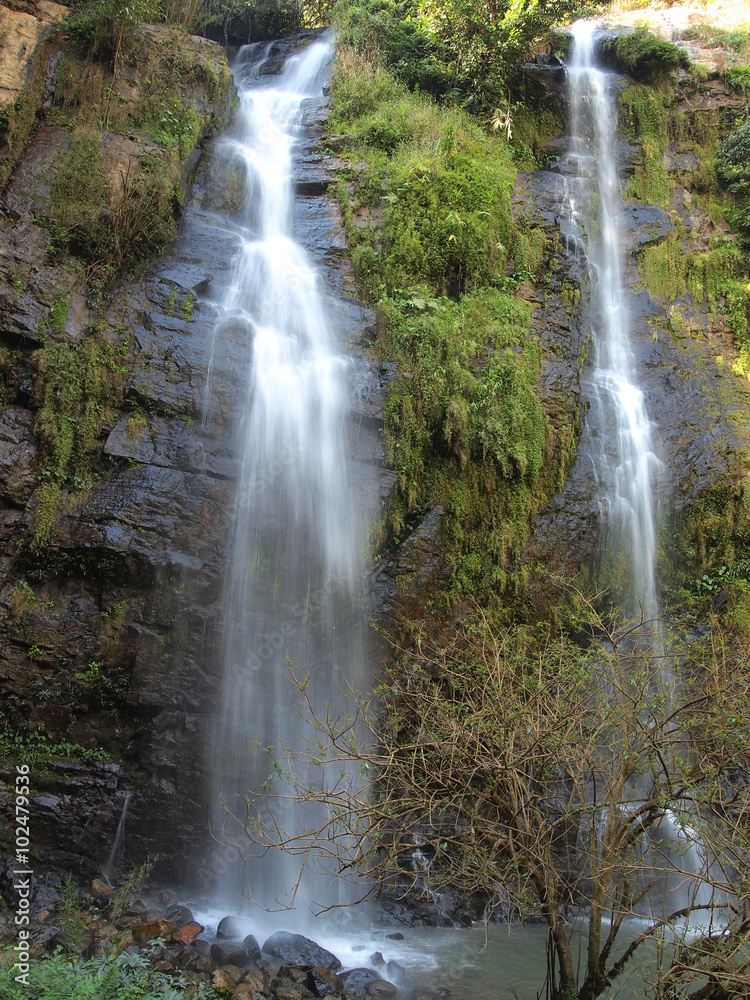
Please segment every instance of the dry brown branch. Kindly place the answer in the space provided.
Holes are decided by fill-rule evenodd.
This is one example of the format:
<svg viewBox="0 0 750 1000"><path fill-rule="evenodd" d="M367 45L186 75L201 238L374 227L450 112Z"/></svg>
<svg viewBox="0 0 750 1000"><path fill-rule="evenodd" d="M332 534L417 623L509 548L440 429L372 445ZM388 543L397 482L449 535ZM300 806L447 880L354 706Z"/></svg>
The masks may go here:
<svg viewBox="0 0 750 1000"><path fill-rule="evenodd" d="M519 628L494 629L481 614L457 626L450 641L433 650L424 637L399 663L369 701L353 695L339 708L314 704L308 679L290 669L291 681L303 695L312 739L306 749L289 751L275 766L274 794L311 805L311 829L286 831L273 818L265 789L247 798L244 827L256 850L285 849L310 866L318 858L335 861L340 876L358 879L365 897L386 889L402 897L429 897L449 891L461 901L483 894L487 917L500 910L515 918L541 912L548 924L555 963L556 994L594 1000L619 974L644 940L670 931L678 945L660 981L698 989L719 979L732 989L747 979L750 960L743 943L750 896L747 769L750 720L748 666L717 643L671 643L669 690L658 681L651 658L652 622L610 630L588 604L592 632L603 636L603 643L582 650L566 636ZM576 973L568 918L576 912L588 912L588 956L582 983ZM724 914L721 931L709 928L702 945L689 940L679 921L703 910ZM666 912L648 907L654 891L669 875L685 901ZM617 937L626 920L636 915L649 921L647 929L615 958ZM694 844L708 856L704 871L695 872ZM657 842L665 825L678 831L671 843Z"/></svg>

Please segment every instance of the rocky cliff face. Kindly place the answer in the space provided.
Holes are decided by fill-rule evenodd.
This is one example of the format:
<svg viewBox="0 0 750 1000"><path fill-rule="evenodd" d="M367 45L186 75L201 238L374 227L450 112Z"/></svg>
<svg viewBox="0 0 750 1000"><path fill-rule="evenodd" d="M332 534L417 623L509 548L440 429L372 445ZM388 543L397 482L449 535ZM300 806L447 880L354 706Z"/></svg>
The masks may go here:
<svg viewBox="0 0 750 1000"><path fill-rule="evenodd" d="M51 14L6 109L3 135L17 164L0 202L0 680L4 747L11 766L20 752L33 756L35 781L34 844L47 864L90 877L107 861L128 790L127 864L161 853L161 876L187 881L205 857L209 728L219 688L223 569L236 470L233 438L249 360L249 345L229 323L215 326L237 243L232 221L245 196L231 171L204 157L232 99L228 70L218 45L158 28L142 29L116 78L86 65L54 34ZM721 298L654 284L651 249L666 254L678 236L685 254L707 254L726 229L704 194L703 148L694 137L719 128L720 109L745 104L718 76L699 83L682 78L670 112L688 123L663 152L668 194L657 204L641 196L626 201L630 293L639 376L659 432L665 471L659 487L664 510L674 511L685 544L697 546L691 569L714 558L699 514L722 494L725 526L713 536L739 552L746 447L744 383L731 372L735 349ZM354 299L343 262L345 244L327 192L333 167L318 149L326 107L310 103L298 159L296 229L325 278L332 317L353 358L350 469L363 509L387 508L394 473L381 474L382 397L387 379L368 358L363 339L372 318ZM566 141L560 136L549 145L550 167L520 176L514 199L517 218L546 233L543 279L522 286L543 351L542 395L552 437L572 443L584 424L588 345L584 317L587 277L559 240L563 180L553 158ZM373 569L372 585L377 615L390 625L418 620L446 580L441 507L435 506ZM572 575L593 564L599 543L597 502L583 456L576 455L564 486L537 517L522 559ZM136 261L115 257L104 275L88 253L81 234L92 233L108 253L122 208L151 196L154 176L169 183L168 197L153 202L164 218L180 217L179 235L157 262L128 281ZM624 170L635 178L643 164L642 136L631 130L621 149ZM75 215L68 196L79 180L95 190L94 213ZM560 94L559 68L542 60L533 72ZM79 157L88 150L107 186L98 190ZM91 108L108 88L114 94L104 115L99 108L91 138ZM27 99L34 130L28 141L16 122L27 122ZM168 226L151 235L151 253L169 235ZM674 565L665 542L662 573Z"/></svg>
<svg viewBox="0 0 750 1000"><path fill-rule="evenodd" d="M238 245L233 219L245 200L237 178L218 156L211 165L210 143L231 99L224 56L215 44L148 27L139 31L140 62L124 68L117 84L119 118L142 106L145 74L158 72L161 56L179 36L181 102L206 122L193 147L178 149L180 235L163 257L134 280L118 280L99 293L73 258L49 258L58 163L76 133L43 116L3 194L0 241L4 280L0 280L0 339L5 361L5 407L0 413L0 568L0 669L8 761L31 753L34 773L34 845L46 865L85 876L99 873L109 854L128 791L126 864L159 855L156 875L182 883L213 874L201 867L208 838L208 751L220 681L223 570L237 465L233 441L247 379L250 345L242 331L217 320ZM353 298L339 260L345 246L325 194L331 177L318 146L326 114L325 102L309 102L297 160L296 229L327 283L330 316L352 356L349 467L363 509L387 499L388 480L381 482L382 391L376 367L365 359L361 341L369 318ZM83 465L55 466L56 445L49 432L50 395L64 398L68 388L57 377L64 359L66 380L102 381L96 437L88 444ZM112 190L134 162L138 167L159 151L152 134L119 134L102 131L103 159ZM51 515L40 515L50 477L60 494ZM290 50L308 39L305 35L278 44L277 72ZM61 414L78 432L86 409ZM95 359L81 353L85 343L96 343ZM115 764L94 759L104 749ZM69 353L46 357L58 344Z"/></svg>
<svg viewBox="0 0 750 1000"><path fill-rule="evenodd" d="M709 68L702 79L682 70L666 86L663 79L650 89L650 99L662 123L659 137L643 133L635 102L649 89L625 76L620 79L620 171L625 180L624 216L621 220L626 258L626 289L636 376L656 433L655 448L660 461L656 486L661 542L657 568L664 590L699 576L719 562L729 563L744 551L746 524L741 508L748 466L747 382L736 364L742 341L731 328L728 285L711 292L712 271L731 244L715 181L707 177L707 162L745 104L745 96ZM543 386L552 422L573 418L581 431L585 421L591 373L587 338L588 274L565 246L564 179L558 152L567 148L566 136L549 141L549 168L519 177L515 198L516 210L545 230L549 250L544 261L544 282L528 290L534 305L533 322L545 347ZM599 503L588 452L579 447L564 487L538 514L523 555L524 560L570 577L584 571L584 578L604 557L615 592L619 583L608 552L602 550ZM692 267L684 261L696 261L697 280L692 284L678 278ZM645 172L653 169L660 186L644 184ZM662 143L654 163L646 163L656 142ZM715 523L706 532L703 514L709 512Z"/></svg>
<svg viewBox="0 0 750 1000"><path fill-rule="evenodd" d="M123 805L123 789L140 788L131 817L135 857L160 851L165 829L194 838L196 801L200 796L201 720L214 683L202 658L212 642L219 607L222 558L232 465L220 432L210 441L200 432L213 314L204 297L213 275L228 267L228 244L220 223L201 233L190 184L206 170L201 156L218 124L227 119L232 93L231 76L219 45L164 28L142 28L135 37L133 55L115 82L112 114L91 106L91 94L74 90L85 78L94 94L107 71L80 61L75 51L54 39L57 57L45 79L39 117L2 197L0 209L0 357L4 376L0 434L0 674L6 747L35 759L35 848L50 861L83 875L99 869L107 857ZM107 181L96 205L98 233L149 189L132 181L161 171L171 189L162 208L168 223L174 212L186 217L182 237L159 266L129 280L94 280L96 265L83 247L60 241L64 159L80 135L94 126L90 147ZM166 73L179 63L179 82L173 81L174 119L190 125L176 135L158 129L146 114L149 76ZM226 376L222 406L228 412L238 386L229 346L214 362ZM85 763L94 748L107 751L119 764ZM75 183L86 186L86 161L79 161ZM51 506L44 491L50 481L56 494ZM126 135L112 129L115 111ZM71 757L85 757L77 765L56 763Z"/></svg>

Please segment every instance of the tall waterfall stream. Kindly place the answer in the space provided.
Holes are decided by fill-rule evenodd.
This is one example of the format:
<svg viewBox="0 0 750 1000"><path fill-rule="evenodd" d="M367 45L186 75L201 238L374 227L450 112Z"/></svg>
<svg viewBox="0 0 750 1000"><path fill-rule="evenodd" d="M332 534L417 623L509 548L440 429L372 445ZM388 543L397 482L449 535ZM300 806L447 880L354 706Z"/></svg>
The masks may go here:
<svg viewBox="0 0 750 1000"><path fill-rule="evenodd" d="M658 461L653 451L651 426L642 392L635 381L629 335L628 310L623 279L623 257L619 221L622 210L615 144L616 110L612 88L614 77L596 67L594 48L595 22L579 21L573 27L573 50L568 72L571 119L571 147L565 167L570 173L568 198L571 228L568 241L574 253L584 253L591 277L590 314L594 363L589 394L590 405L582 447L586 450L599 491L600 525L610 545L626 547L632 567L632 597L646 618L653 618L657 611L654 575L655 545L655 516L651 480Z"/></svg>
<svg viewBox="0 0 750 1000"><path fill-rule="evenodd" d="M629 318L623 274L624 255L619 221L623 211L616 156L616 76L597 67L595 56L596 22L580 20L572 26L573 46L568 72L571 147L562 167L567 176L570 250L584 256L591 282L589 305L593 359L589 395L590 407L581 444L589 458L599 495L600 527L605 544L628 555L631 568L631 604L625 611L643 618L642 638L652 658L653 688L669 703L673 697L675 681L664 649L655 579L656 531L652 480L660 465L652 444L653 431L642 392L637 384L629 335ZM688 823L668 811L650 834L647 848L655 869L665 865L676 870L657 880L644 899L641 912L658 918L692 904L711 905L713 891L701 877L709 864L702 841ZM641 791L637 784L627 790L623 809L639 804Z"/></svg>
<svg viewBox="0 0 750 1000"><path fill-rule="evenodd" d="M242 49L234 70L240 98L235 137L224 141L220 152L244 178L247 195L233 277L216 329L219 337L223 323L242 324L252 340L252 360L238 433L240 476L233 520L225 602L224 674L221 712L214 750L214 831L218 841L235 841L245 851L243 796L259 791L289 753L302 750L312 733L302 720L300 698L288 676L290 663L303 674L314 672L310 690L317 706L363 684L360 543L360 524L351 497L345 458L345 422L348 408L347 365L327 314L319 276L292 232L293 156L305 99L321 95L332 53L331 41L319 40L288 60L280 76L261 76L269 45L255 44ZM271 912L297 906L303 913L283 914L285 927L341 899L342 886L324 875L308 876L297 899L294 890L300 860L280 851L227 863L215 889L217 899L233 913L247 908L247 899ZM282 793L259 808L292 836L311 821L300 803Z"/></svg>
<svg viewBox="0 0 750 1000"><path fill-rule="evenodd" d="M314 697L325 704L349 687L367 688L359 588L362 527L350 495L345 463L346 360L332 330L319 278L293 233L293 154L305 99L321 93L333 47L319 40L288 61L280 77L261 75L268 48L258 44L242 49L234 70L241 101L235 138L225 140L220 151L246 178L248 197L231 287L221 308L216 337L225 323L243 324L254 347L238 438L241 472L234 514L226 592L223 696L214 749L214 829L219 839L244 841L242 827L228 819L227 807L242 814L240 796L264 783L280 750L301 748L308 734L299 717L300 702L287 678L289 660L304 673L314 669ZM621 208L615 150L611 76L594 67L594 25L582 21L574 27L574 51L568 70L572 145L559 166L567 187L567 217L562 229L570 251L581 256L589 270L593 360L587 391L589 410L582 443L597 483L602 523L609 542L627 551L632 567L632 601L648 619L658 614L654 575L655 535L652 478L658 465L643 395L636 383L629 334L618 219ZM385 941L385 932L350 931L344 942L331 930L311 929L311 913L340 900L341 888L322 873L302 885L296 900L289 894L298 873L298 860L278 853L226 863L215 891L213 914L242 913L253 931L278 927L309 932L355 966L377 947L415 972L437 970L456 995L479 1000L496 995L499 976L522 996L534 996L544 976L544 933L536 927L509 936L493 928L491 952L478 959L481 944L473 931L408 930L402 942ZM306 823L298 804L270 805L281 828L294 831Z"/></svg>

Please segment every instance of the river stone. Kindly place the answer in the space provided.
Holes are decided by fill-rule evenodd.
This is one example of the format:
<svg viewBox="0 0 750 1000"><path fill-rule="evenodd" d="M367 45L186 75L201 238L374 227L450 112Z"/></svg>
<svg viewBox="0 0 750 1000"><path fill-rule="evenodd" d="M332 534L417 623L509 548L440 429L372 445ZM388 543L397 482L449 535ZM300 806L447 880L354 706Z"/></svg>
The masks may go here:
<svg viewBox="0 0 750 1000"><path fill-rule="evenodd" d="M222 968L214 971L211 980L212 989L219 990L233 989L236 983L228 969Z"/></svg>
<svg viewBox="0 0 750 1000"><path fill-rule="evenodd" d="M217 943L211 945L211 955L218 965L231 965L243 968L247 966L252 960L245 950L243 946L233 946L228 949Z"/></svg>
<svg viewBox="0 0 750 1000"><path fill-rule="evenodd" d="M216 939L224 939L239 940L244 937L245 926L240 919L231 915L227 915L221 920L217 928L216 935Z"/></svg>
<svg viewBox="0 0 750 1000"><path fill-rule="evenodd" d="M174 924L167 920L159 918L159 919L133 924L131 930L135 941L141 945L147 944L152 940L156 938L162 938L170 936L174 929Z"/></svg>
<svg viewBox="0 0 750 1000"><path fill-rule="evenodd" d="M250 960L257 961L261 960L261 950L257 940L254 935L248 934L242 942L242 947Z"/></svg>
<svg viewBox="0 0 750 1000"><path fill-rule="evenodd" d="M406 969L397 962L392 960L387 962L385 969L385 973L388 978L397 982L399 982L403 977Z"/></svg>
<svg viewBox="0 0 750 1000"><path fill-rule="evenodd" d="M317 998L321 998L333 994L340 994L343 989L343 982L340 976L329 969L318 966L308 971L307 976L307 986Z"/></svg>
<svg viewBox="0 0 750 1000"><path fill-rule="evenodd" d="M240 983L234 990L231 995L230 1000L251 1000L255 992L262 992L253 988L253 985L246 983Z"/></svg>
<svg viewBox="0 0 750 1000"><path fill-rule="evenodd" d="M262 952L291 965L320 966L330 969L340 969L342 964L337 957L310 939L298 934L294 934L284 931L278 931L266 940L262 948Z"/></svg>
<svg viewBox="0 0 750 1000"><path fill-rule="evenodd" d="M373 982L381 979L379 973L370 968L359 967L345 972L340 975L346 991L359 997L363 997L367 995L366 990L368 985Z"/></svg>
<svg viewBox="0 0 750 1000"><path fill-rule="evenodd" d="M186 925L195 923L195 919L190 909L184 905L174 904L166 907L161 914L163 918L175 922L180 927Z"/></svg>
<svg viewBox="0 0 750 1000"><path fill-rule="evenodd" d="M305 1000L313 995L306 986L288 980L275 987L273 992L277 1000Z"/></svg>
<svg viewBox="0 0 750 1000"><path fill-rule="evenodd" d="M365 986L365 992L369 997L383 999L395 996L398 991L396 986L392 983L383 979L379 979L372 981Z"/></svg>
<svg viewBox="0 0 750 1000"><path fill-rule="evenodd" d="M241 984L250 987L253 992L264 993L266 987L264 975L261 970L244 970L241 979Z"/></svg>

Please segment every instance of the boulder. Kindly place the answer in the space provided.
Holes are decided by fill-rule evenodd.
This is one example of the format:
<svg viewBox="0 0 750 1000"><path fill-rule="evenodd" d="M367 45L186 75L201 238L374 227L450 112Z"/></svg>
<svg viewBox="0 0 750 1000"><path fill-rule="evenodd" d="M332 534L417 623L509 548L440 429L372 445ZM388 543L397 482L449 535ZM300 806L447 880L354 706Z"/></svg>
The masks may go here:
<svg viewBox="0 0 750 1000"><path fill-rule="evenodd" d="M342 981L345 991L358 997L370 996L367 992L367 987L372 983L380 980L381 976L374 969L363 967L360 967L342 972L340 977Z"/></svg>
<svg viewBox="0 0 750 1000"><path fill-rule="evenodd" d="M374 1000L386 1000L391 997L395 996L398 991L396 986L392 983L383 979L378 979L372 981L365 986L365 991L366 995Z"/></svg>
<svg viewBox="0 0 750 1000"><path fill-rule="evenodd" d="M318 967L319 966L329 969L338 970L342 964L337 957L310 939L298 934L282 931L278 931L266 940L262 947L263 953L290 965Z"/></svg>
<svg viewBox="0 0 750 1000"><path fill-rule="evenodd" d="M245 935L245 923L235 916L229 915L222 918L217 927L216 936L217 940L229 940L238 941L243 939Z"/></svg>
<svg viewBox="0 0 750 1000"><path fill-rule="evenodd" d="M340 976L335 973L331 969L320 966L316 966L308 971L307 976L307 984L314 996L320 998L334 994L340 994L343 990L343 982Z"/></svg>
<svg viewBox="0 0 750 1000"><path fill-rule="evenodd" d="M180 926L196 923L191 911L188 907L178 904L168 905L164 910L162 910L161 916L165 919L169 920Z"/></svg>

